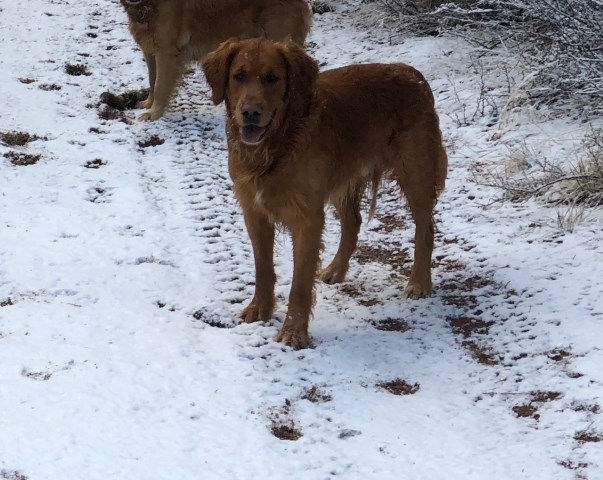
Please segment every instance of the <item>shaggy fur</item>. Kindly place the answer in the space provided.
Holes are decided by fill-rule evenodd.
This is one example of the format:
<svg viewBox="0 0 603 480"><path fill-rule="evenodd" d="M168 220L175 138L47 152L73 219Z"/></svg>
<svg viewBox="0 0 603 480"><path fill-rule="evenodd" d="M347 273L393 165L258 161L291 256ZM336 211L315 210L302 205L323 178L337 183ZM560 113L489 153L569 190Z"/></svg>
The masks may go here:
<svg viewBox="0 0 603 480"><path fill-rule="evenodd" d="M147 65L150 89L148 99L139 103L137 107L150 109L138 117L142 120L154 120L162 116L178 81L181 77L185 66L193 61L202 59L223 41L232 37L246 38L265 37L275 40L290 38L302 46L311 24L311 12L306 0L120 0L128 15L130 32L142 50Z"/></svg>
<svg viewBox="0 0 603 480"><path fill-rule="evenodd" d="M432 214L437 197L444 187L447 164L432 93L425 78L416 70L404 64L375 64L350 66L319 73L317 63L295 44L258 40L229 40L209 55L202 64L216 104L226 101L226 127L229 155L229 170L254 251L256 271L255 296L240 315L247 322L269 319L273 311L275 275L273 263L274 226L282 225L292 233L294 270L287 315L277 340L296 348L309 346L308 324L313 302L313 289L318 266L326 203L333 203L339 215L342 232L339 248L331 264L318 274L327 283L343 282L356 243L361 221L360 204L365 191L376 188L384 175L395 178L406 198L416 226L414 263L406 289L407 297L418 298L431 293L431 261L434 238Z"/></svg>

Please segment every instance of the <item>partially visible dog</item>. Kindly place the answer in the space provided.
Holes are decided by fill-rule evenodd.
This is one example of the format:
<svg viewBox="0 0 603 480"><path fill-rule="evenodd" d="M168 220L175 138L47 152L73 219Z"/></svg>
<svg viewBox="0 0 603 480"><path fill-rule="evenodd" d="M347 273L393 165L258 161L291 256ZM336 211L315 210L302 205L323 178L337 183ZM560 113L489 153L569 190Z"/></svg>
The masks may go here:
<svg viewBox="0 0 603 480"><path fill-rule="evenodd" d="M139 116L139 120L155 120L162 116L178 81L181 77L186 64L203 58L225 40L231 37L249 38L264 37L275 40L290 38L302 46L311 24L311 12L306 0L120 0L128 15L130 32L142 50L147 65L150 89L148 98L136 107L150 109Z"/></svg>
<svg viewBox="0 0 603 480"><path fill-rule="evenodd" d="M294 270L287 314L277 340L296 348L309 346L308 324L313 302L313 289L318 266L324 220L324 206L329 202L335 206L340 218L342 233L338 250L331 264L320 272L320 278L327 283L343 282L356 243L361 221L361 201L366 191L373 190L373 199L382 177L386 175L396 180L406 198L416 226L414 263L406 289L407 297L416 298L431 294L431 260L434 240L433 209L445 182L447 161L431 90L422 74L405 64L374 64L343 67L318 74L317 63L295 44L258 40L229 40L207 56L203 64L215 104L226 102L226 128L229 156L229 170L254 251L256 270L255 296L240 315L247 322L267 320L273 312L275 275L273 261L275 225L284 225L292 233Z"/></svg>

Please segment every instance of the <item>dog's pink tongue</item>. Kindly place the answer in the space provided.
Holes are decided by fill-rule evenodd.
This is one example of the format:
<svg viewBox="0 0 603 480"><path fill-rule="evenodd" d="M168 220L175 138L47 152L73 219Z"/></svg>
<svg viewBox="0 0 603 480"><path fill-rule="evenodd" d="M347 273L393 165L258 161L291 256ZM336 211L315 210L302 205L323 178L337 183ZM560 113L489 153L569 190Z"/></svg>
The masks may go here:
<svg viewBox="0 0 603 480"><path fill-rule="evenodd" d="M136 28L139 30L144 31L148 30L149 26L149 23L147 22L140 22L140 21L136 23Z"/></svg>
<svg viewBox="0 0 603 480"><path fill-rule="evenodd" d="M245 143L254 144L258 143L262 137L267 128L254 125L247 125L239 129L241 138Z"/></svg>

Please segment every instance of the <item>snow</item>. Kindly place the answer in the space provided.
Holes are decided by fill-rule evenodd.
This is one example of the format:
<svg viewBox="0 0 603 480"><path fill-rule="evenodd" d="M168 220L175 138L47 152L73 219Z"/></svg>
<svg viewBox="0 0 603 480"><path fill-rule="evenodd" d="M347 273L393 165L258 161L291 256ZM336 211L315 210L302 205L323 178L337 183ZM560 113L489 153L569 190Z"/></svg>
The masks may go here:
<svg viewBox="0 0 603 480"><path fill-rule="evenodd" d="M154 123L136 122L134 112L126 112L131 123L98 118L98 95L146 86L146 67L126 29L124 12L117 1L29 0L27 15L18 1L0 3L0 133L18 129L43 138L20 148L0 144L0 155L12 151L43 155L36 165L16 166L0 157L0 478L54 479L330 479L603 479L602 444L575 440L580 431L603 436L600 410L603 399L603 308L601 220L596 211L569 234L556 228L556 210L533 201L520 204L493 201L501 192L471 182L473 167L502 164L513 147L528 141L554 158L570 154L587 126L570 119L547 120L525 110L491 128L486 117L459 126L462 98L471 106L479 91L479 78L470 66L472 49L455 38L408 39L392 45L387 31L367 27L366 6L354 0L339 3L335 12L316 15L309 48L324 68L359 62L405 61L423 71L433 88L450 157L449 181L438 206L433 297L411 302L401 296L412 235L411 221L392 187L383 190L375 218L363 226L360 246L344 285L318 285L314 319L309 327L316 348L295 352L273 341L284 315L291 276L291 246L286 234L280 236L276 251L279 301L273 322L241 326L236 315L252 295L254 272L249 242L231 191L226 166L223 107L212 106L200 70L188 75L164 118ZM399 378L419 386L417 393L397 397L378 385ZM325 238L324 262L337 249L337 222L330 215ZM294 426L303 436L296 441L278 439L270 430L279 425ZM406 331L384 331L374 327L387 318L407 322ZM65 63L85 63L92 75L73 77L64 72ZM512 407L536 407L536 416L519 417ZM371 252L399 259L399 265L371 260ZM166 141L156 147L138 147L153 134ZM306 400L312 387L331 399ZM482 328L463 330L463 319L483 323ZM560 394L550 401L537 400L537 392ZM100 158L98 169L85 166ZM39 88L55 84L60 90Z"/></svg>

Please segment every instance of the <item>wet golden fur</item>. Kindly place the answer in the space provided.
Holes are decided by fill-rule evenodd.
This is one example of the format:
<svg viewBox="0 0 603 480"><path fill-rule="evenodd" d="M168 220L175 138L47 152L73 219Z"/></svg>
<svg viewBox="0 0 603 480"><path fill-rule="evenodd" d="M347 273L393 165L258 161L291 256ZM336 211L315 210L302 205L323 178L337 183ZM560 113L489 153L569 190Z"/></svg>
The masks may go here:
<svg viewBox="0 0 603 480"><path fill-rule="evenodd" d="M138 107L149 109L138 117L142 120L154 120L162 116L176 85L188 63L202 59L223 41L231 37L243 38L264 37L276 40L290 38L302 46L311 24L311 12L306 0L120 0L128 15L129 28L135 40L142 50L148 69L150 91L148 99L139 103Z"/></svg>
<svg viewBox="0 0 603 480"><path fill-rule="evenodd" d="M294 270L286 319L276 339L297 349L309 345L308 324L313 302L313 289L319 261L325 204L332 203L338 211L342 231L339 249L330 265L318 273L321 280L331 283L344 281L350 257L355 249L361 221L360 204L365 191L378 184L383 176L396 179L407 200L415 223L415 248L414 263L406 289L408 297L418 298L431 293L431 260L434 237L432 214L437 197L444 187L447 164L432 93L424 77L416 70L404 64L375 64L350 66L319 73L316 62L295 44L257 40L230 40L206 57L203 66L216 105L225 100L227 116L226 125L229 156L228 163L236 197L242 209L254 252L256 269L255 296L240 315L247 322L269 319L273 311L275 275L273 263L274 226L283 225L292 234Z"/></svg>

